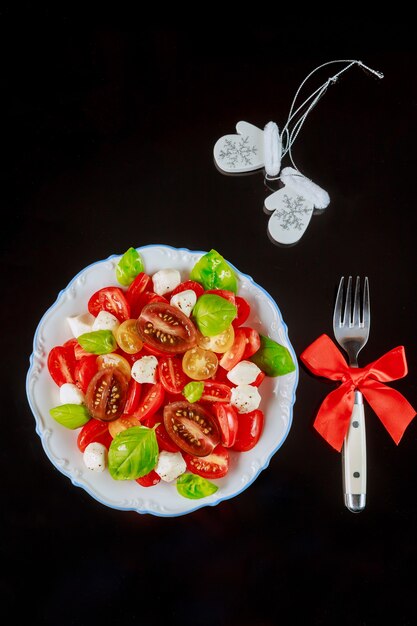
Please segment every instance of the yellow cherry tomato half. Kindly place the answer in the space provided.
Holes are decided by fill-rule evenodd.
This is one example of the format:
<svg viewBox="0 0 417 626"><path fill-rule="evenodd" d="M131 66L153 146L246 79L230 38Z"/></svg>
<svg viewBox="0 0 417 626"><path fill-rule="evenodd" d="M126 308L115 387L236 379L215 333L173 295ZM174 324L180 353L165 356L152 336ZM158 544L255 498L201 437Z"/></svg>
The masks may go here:
<svg viewBox="0 0 417 626"><path fill-rule="evenodd" d="M198 346L204 349L213 351L213 352L222 354L229 350L233 344L235 335L233 326L231 324L226 330L219 334L214 336L208 337L199 334L197 344L198 342Z"/></svg>
<svg viewBox="0 0 417 626"><path fill-rule="evenodd" d="M118 346L125 352L129 354L135 354L141 350L143 346L143 343L137 331L137 324L135 319L129 319L121 323L115 331L115 336Z"/></svg>
<svg viewBox="0 0 417 626"><path fill-rule="evenodd" d="M123 416L113 421L108 423L108 429L112 438L116 437L116 435L125 430L134 426L139 426L140 424L138 420L132 416L128 417L129 416L123 417Z"/></svg>
<svg viewBox="0 0 417 626"><path fill-rule="evenodd" d="M200 347L196 346L185 353L182 360L182 367L185 374L194 380L204 380L214 375L218 366L218 359L215 353L209 350L206 350Z"/></svg>
<svg viewBox="0 0 417 626"><path fill-rule="evenodd" d="M115 353L110 353L108 354L100 355L97 359L97 365L99 370L101 369L117 367L120 371L121 370L128 380L131 378L131 367L127 359L122 356Z"/></svg>

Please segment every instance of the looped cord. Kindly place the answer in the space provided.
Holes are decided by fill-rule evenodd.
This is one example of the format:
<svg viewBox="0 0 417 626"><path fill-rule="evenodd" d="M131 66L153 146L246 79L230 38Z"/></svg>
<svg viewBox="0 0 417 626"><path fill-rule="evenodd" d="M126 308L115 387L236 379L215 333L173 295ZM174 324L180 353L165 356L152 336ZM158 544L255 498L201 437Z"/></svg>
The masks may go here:
<svg viewBox="0 0 417 626"><path fill-rule="evenodd" d="M292 154L292 147L308 115L316 105L326 92L329 86L336 83L341 75L352 67L356 65L380 79L384 78L384 74L367 66L361 60L334 60L322 64L310 72L300 85L297 90L291 105L289 115L281 133L282 149L281 159L288 153L291 163L298 172L299 170L295 164ZM317 72L322 68L337 63L345 63L347 65L334 75L330 77L308 97L295 109L297 99L302 89L308 80ZM267 180L279 180L279 176L271 177L267 171L265 178Z"/></svg>

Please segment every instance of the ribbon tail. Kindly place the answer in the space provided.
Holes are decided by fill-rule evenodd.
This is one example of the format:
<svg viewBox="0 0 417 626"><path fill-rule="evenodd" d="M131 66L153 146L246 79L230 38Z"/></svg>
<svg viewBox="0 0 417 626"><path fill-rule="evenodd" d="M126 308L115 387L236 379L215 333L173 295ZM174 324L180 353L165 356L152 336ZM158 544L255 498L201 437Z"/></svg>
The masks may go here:
<svg viewBox="0 0 417 626"><path fill-rule="evenodd" d="M402 394L394 389L376 381L368 380L361 390L364 396L387 430L396 444L398 445L406 429L417 413L412 406Z"/></svg>
<svg viewBox="0 0 417 626"><path fill-rule="evenodd" d="M344 439L347 433L353 408L354 400L354 393L351 382L347 382L328 394L321 405L314 423L314 427L321 436L335 449L340 452L342 448Z"/></svg>

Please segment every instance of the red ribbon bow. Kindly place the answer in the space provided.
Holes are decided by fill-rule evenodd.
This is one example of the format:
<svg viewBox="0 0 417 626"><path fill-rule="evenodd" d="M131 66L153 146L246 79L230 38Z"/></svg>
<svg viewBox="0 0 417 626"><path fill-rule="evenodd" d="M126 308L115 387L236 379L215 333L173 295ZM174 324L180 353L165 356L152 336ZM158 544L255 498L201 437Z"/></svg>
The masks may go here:
<svg viewBox="0 0 417 626"><path fill-rule="evenodd" d="M349 367L341 352L329 337L323 334L308 347L300 356L304 364L315 374L329 379L342 381L341 385L327 396L321 405L313 426L331 446L340 451L348 429L354 403L354 390L360 390L397 445L405 430L416 414L415 410L402 394L382 383L404 378L408 371L404 347L400 346L391 350L375 361L363 368L353 368Z"/></svg>

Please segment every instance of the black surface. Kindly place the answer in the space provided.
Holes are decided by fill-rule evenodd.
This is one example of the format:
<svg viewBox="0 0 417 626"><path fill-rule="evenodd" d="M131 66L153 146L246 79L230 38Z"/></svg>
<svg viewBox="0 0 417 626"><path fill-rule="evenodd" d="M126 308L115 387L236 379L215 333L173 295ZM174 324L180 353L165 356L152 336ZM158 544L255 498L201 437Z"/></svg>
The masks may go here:
<svg viewBox="0 0 417 626"><path fill-rule="evenodd" d="M27 606L33 622L44 624L91 624L160 623L163 617L173 624L269 625L283 623L373 625L388 617L400 625L416 623L417 422L410 425L398 449L371 410L367 407L368 499L366 510L356 517L343 507L340 457L313 432L314 414L330 387L301 369L293 425L286 443L253 485L238 497L183 517L167 519L107 509L59 473L45 457L26 398L25 379L34 331L42 315L75 274L90 263L133 246L155 243L206 250L214 248L265 287L278 302L297 356L322 332L332 334L331 319L336 287L341 274L370 276L373 329L361 357L365 364L400 343L407 347L409 377L394 384L417 407L415 328L415 261L416 229L414 140L416 103L415 66L411 24L353 23L322 24L305 20L299 29L283 21L252 30L225 21L206 36L168 27L145 31L138 21L85 23L41 9L23 23L4 12L3 100L4 216L2 231L3 303L2 307L3 379L6 401L2 409L2 606L18 611ZM240 118L262 126L273 118L281 127L298 84L315 66L333 58L358 58L386 74L381 82L353 68L327 94L307 120L293 151L300 169L330 192L331 204L321 216L314 217L300 244L287 250L273 246L267 238L262 175L236 178L222 176L213 165L212 147Z"/></svg>

